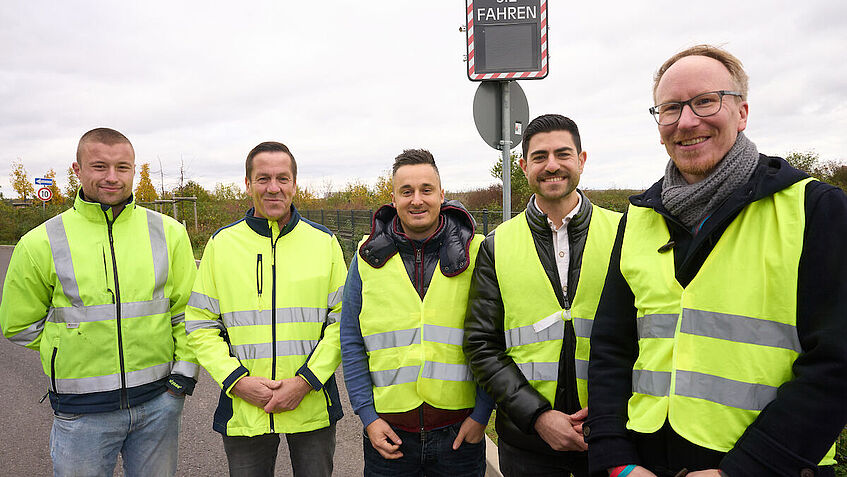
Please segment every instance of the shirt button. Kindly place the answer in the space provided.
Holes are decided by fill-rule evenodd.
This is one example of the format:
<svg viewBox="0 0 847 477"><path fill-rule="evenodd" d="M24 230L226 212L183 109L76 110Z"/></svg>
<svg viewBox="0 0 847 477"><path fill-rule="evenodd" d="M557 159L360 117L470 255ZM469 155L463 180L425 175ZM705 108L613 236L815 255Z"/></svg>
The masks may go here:
<svg viewBox="0 0 847 477"><path fill-rule="evenodd" d="M559 257L564 257L564 255L565 255L563 251L560 251L559 253Z"/></svg>

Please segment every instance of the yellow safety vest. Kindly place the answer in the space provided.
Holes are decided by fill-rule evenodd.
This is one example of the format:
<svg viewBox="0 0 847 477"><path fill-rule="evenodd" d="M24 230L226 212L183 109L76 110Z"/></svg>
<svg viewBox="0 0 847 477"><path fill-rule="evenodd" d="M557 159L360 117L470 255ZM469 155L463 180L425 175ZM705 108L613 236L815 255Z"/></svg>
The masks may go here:
<svg viewBox="0 0 847 477"><path fill-rule="evenodd" d="M415 408L425 402L437 408L453 410L471 408L475 405L475 383L462 348L465 316L472 274L482 235L475 235L470 246L470 262L465 270L457 276L445 277L437 266L423 301L410 281L401 257L397 254L390 258L381 269L374 268L363 260L357 262L362 285L362 305L359 317L361 330L367 354L376 410L381 413L404 412Z"/></svg>
<svg viewBox="0 0 847 477"><path fill-rule="evenodd" d="M628 428L641 433L654 433L668 420L677 433L692 443L721 452L728 452L766 405L776 398L778 386L793 379L792 364L802 351L796 329L796 308L797 272L804 241L806 179L746 206L727 228L692 281L684 289L675 279L674 253L656 251L671 239L664 218L650 208L630 206L622 244L620 271L634 293L637 316L639 355L633 367L633 393L628 405ZM835 464L833 447L820 464Z"/></svg>
<svg viewBox="0 0 847 477"><path fill-rule="evenodd" d="M587 406L587 373L590 348L589 342L593 321L604 284L617 227L621 214L592 205L593 209L584 251L577 291L570 309L563 309L538 257L525 211L496 228L495 267L505 312L504 327L507 352L533 387L553 405L557 387L560 356L564 337L564 321L572 320L576 337L575 366L579 401L582 407Z"/></svg>

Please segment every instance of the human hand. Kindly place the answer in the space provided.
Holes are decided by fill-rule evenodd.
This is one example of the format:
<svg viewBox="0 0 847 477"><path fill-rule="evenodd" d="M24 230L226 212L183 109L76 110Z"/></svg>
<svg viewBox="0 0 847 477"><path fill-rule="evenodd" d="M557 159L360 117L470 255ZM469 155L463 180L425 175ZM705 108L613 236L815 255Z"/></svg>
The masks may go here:
<svg viewBox="0 0 847 477"><path fill-rule="evenodd" d="M452 446L452 450L457 450L461 446L462 442L467 442L473 444L479 443L484 437L484 432L486 425L479 423L470 417L467 417L462 423Z"/></svg>
<svg viewBox="0 0 847 477"><path fill-rule="evenodd" d="M585 451L588 447L584 440L582 433L582 421L587 415L587 407L572 415L568 415L559 411L553 410L546 411L539 416L534 425L536 431L543 440L555 450L560 451L570 450L571 451ZM578 426L575 430L574 426Z"/></svg>
<svg viewBox="0 0 847 477"><path fill-rule="evenodd" d="M686 474L686 477L722 477L726 474L722 474L720 470L716 469L709 469L707 470L697 471Z"/></svg>
<svg viewBox="0 0 847 477"><path fill-rule="evenodd" d="M301 376L297 375L291 378L275 381L277 385L273 390L273 395L269 401L264 405L264 410L269 413L274 413L284 411L288 411L296 409L304 397L312 388L311 385Z"/></svg>
<svg viewBox="0 0 847 477"><path fill-rule="evenodd" d="M259 407L264 407L273 395L273 388L277 385L267 378L259 376L244 376L236 382L232 389L232 394L253 405Z"/></svg>
<svg viewBox="0 0 847 477"><path fill-rule="evenodd" d="M404 455L399 449L402 442L399 437L385 420L379 418L369 424L365 429L372 446L376 449L381 456L386 459L399 459Z"/></svg>

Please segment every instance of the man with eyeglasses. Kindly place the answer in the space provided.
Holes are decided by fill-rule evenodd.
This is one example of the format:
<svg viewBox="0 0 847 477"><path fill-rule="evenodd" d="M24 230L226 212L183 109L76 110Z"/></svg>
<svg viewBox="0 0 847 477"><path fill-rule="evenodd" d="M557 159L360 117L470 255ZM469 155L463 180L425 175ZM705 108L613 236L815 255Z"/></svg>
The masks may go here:
<svg viewBox="0 0 847 477"><path fill-rule="evenodd" d="M650 108L670 158L663 178L645 192L630 198L631 204L618 229L607 278L593 329L589 370L589 416L584 428L593 476L695 476L834 475L834 443L847 421L847 259L843 238L847 233L847 198L839 189L812 179L780 158L759 154L755 144L743 134L748 119L747 77L738 58L721 49L702 44L678 53L665 62L654 77L654 107Z"/></svg>

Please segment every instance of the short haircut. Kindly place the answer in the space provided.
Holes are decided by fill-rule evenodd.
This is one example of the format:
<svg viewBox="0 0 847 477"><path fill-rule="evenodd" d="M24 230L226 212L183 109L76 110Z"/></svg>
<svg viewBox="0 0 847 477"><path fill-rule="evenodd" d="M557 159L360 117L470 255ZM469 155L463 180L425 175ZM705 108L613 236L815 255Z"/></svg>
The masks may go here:
<svg viewBox="0 0 847 477"><path fill-rule="evenodd" d="M426 164L430 165L435 171L440 180L440 175L433 156L428 150L422 149L406 149L395 158L392 173L392 177L395 175L400 167L409 165Z"/></svg>
<svg viewBox="0 0 847 477"><path fill-rule="evenodd" d="M546 114L537 117L530 122L524 131L522 142L523 157L526 158L529 152L529 144L532 137L539 133L558 131L566 131L571 134L578 153L582 153L580 136L578 128L575 122L568 118L558 114Z"/></svg>
<svg viewBox="0 0 847 477"><path fill-rule="evenodd" d="M281 152L287 154L291 160L291 167L294 181L296 181L297 173L297 166L295 158L287 146L279 142L267 141L268 142L263 142L254 147L247 155L245 166L246 172L246 179L251 180L252 178L253 162L254 157L260 153L267 152Z"/></svg>
<svg viewBox="0 0 847 477"><path fill-rule="evenodd" d="M682 58L689 56L704 56L717 60L726 67L730 74L735 88L741 95L741 100L747 100L749 78L747 74L744 70L741 61L733 55L722 48L705 44L701 44L686 49L677 53L667 60L663 64L656 72L654 76L653 91L654 102L658 85L665 72L674 64Z"/></svg>
<svg viewBox="0 0 847 477"><path fill-rule="evenodd" d="M134 156L134 149L128 138L123 134L113 129L100 127L93 129L83 134L79 141L76 154L76 162L81 165L82 153L83 146L88 143L96 143L108 145L110 146L124 143L128 144L133 151Z"/></svg>

